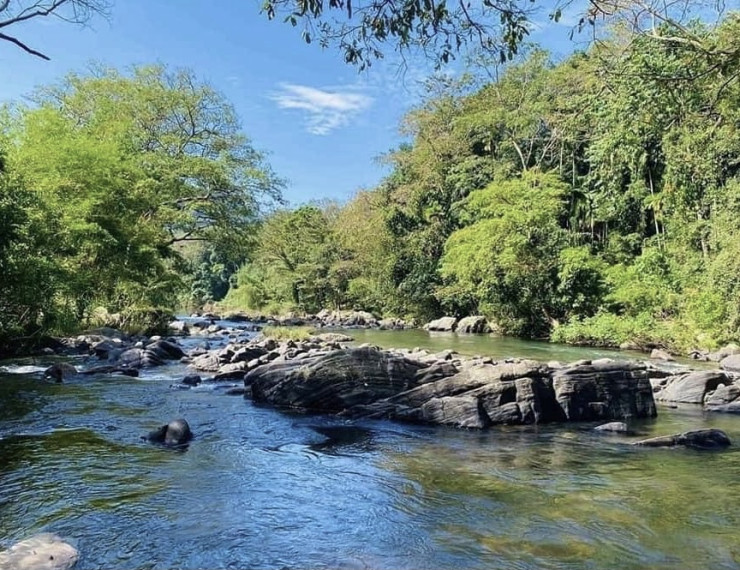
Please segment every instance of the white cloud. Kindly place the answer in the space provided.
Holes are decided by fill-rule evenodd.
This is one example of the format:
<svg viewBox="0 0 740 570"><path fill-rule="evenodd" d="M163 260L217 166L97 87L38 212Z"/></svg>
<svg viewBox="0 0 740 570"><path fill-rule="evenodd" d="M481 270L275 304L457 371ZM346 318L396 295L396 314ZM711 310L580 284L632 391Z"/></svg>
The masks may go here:
<svg viewBox="0 0 740 570"><path fill-rule="evenodd" d="M280 91L270 97L280 108L300 111L306 114L306 127L309 132L316 135L326 135L334 130L348 125L359 114L372 105L373 99L369 96L346 89L332 90L324 90L302 85L290 84L280 84Z"/></svg>

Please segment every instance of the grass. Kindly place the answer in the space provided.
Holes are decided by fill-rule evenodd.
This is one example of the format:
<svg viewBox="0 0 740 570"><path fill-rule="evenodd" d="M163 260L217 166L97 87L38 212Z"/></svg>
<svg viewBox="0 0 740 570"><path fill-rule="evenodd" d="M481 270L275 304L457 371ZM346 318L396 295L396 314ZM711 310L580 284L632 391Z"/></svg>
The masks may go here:
<svg viewBox="0 0 740 570"><path fill-rule="evenodd" d="M304 326L295 327L283 326L267 326L263 328L262 333L266 338L271 338L280 341L285 341L289 340L298 341L304 341L315 335L316 332L313 328Z"/></svg>

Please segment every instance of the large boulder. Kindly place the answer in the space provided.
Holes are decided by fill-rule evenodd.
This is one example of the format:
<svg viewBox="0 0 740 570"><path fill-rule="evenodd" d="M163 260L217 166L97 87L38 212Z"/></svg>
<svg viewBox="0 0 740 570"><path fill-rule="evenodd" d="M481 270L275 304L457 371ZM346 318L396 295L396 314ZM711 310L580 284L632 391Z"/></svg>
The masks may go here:
<svg viewBox="0 0 740 570"><path fill-rule="evenodd" d="M487 333L491 331L491 328L486 318L483 316L477 315L479 316L469 316L462 319L457 323L456 332L461 333Z"/></svg>
<svg viewBox="0 0 740 570"><path fill-rule="evenodd" d="M359 405L368 404L399 393L416 385L416 375L423 365L398 355L370 348L351 348L338 350L298 360L275 361L252 370L245 377L245 385L250 386L254 401L320 412L340 412Z"/></svg>
<svg viewBox="0 0 740 570"><path fill-rule="evenodd" d="M646 367L642 364L630 362L603 360L555 370L552 379L556 399L566 419L572 421L590 421L615 419L655 417L657 413Z"/></svg>
<svg viewBox="0 0 740 570"><path fill-rule="evenodd" d="M79 554L76 548L62 540L59 536L49 533L41 533L14 544L6 551L0 553L0 570L67 570L73 567L79 558Z"/></svg>
<svg viewBox="0 0 740 570"><path fill-rule="evenodd" d="M727 375L720 371L710 370L704 371L695 371L676 375L668 379L667 383L655 395L655 400L666 402L700 404L704 403L705 395L709 392L715 390L721 385L731 383Z"/></svg>
<svg viewBox="0 0 740 570"><path fill-rule="evenodd" d="M732 372L740 372L740 354L733 354L723 358L720 362L720 367L724 370Z"/></svg>
<svg viewBox="0 0 740 570"><path fill-rule="evenodd" d="M245 385L250 386L255 401L319 412L337 413L350 417L383 418L468 428L483 428L497 424L527 424L558 421L585 421L653 417L656 412L645 365L620 362L590 362L554 370L539 362L523 360L494 364L477 361L461 367L449 362L413 360L409 355L369 348L336 350L297 361L279 360L250 371L245 378Z"/></svg>
<svg viewBox="0 0 740 570"><path fill-rule="evenodd" d="M165 340L158 340L146 346L146 350L151 353L156 354L159 359L166 360L178 360L185 356L184 352L176 343Z"/></svg>
<svg viewBox="0 0 740 570"><path fill-rule="evenodd" d="M447 332L455 330L457 323L457 319L454 317L443 317L429 322L423 328L429 331L438 331Z"/></svg>
<svg viewBox="0 0 740 570"><path fill-rule="evenodd" d="M639 441L633 443L633 445L651 447L667 447L684 446L702 449L712 449L730 446L731 442L726 433L718 429L705 429L665 436L660 436Z"/></svg>

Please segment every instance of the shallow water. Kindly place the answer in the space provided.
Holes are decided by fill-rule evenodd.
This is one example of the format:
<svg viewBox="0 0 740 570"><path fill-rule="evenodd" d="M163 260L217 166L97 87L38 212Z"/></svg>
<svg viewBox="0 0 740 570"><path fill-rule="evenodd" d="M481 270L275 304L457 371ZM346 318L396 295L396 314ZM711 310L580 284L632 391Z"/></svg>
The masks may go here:
<svg viewBox="0 0 740 570"><path fill-rule="evenodd" d="M325 417L285 414L208 387L185 391L168 388L186 369L178 365L145 373L142 377L82 377L61 385L45 383L38 372L14 375L15 367L0 373L0 542L4 547L35 532L54 531L75 543L82 553L77 569L118 568L378 568L740 568L740 453L631 448L617 436L598 436L588 431L590 424L494 429L484 432L412 426L388 422L344 422ZM740 441L740 418L661 408L658 420L634 424L644 434L655 435L708 426L723 428L734 441ZM187 417L197 437L185 453L157 448L140 441L140 436L171 418ZM509 342L471 351L496 356L529 356L562 360L595 356L593 352L547 345L526 349ZM399 346L422 344L423 337L399 333L367 333L363 339L380 345L378 334ZM434 336L431 347L456 348L467 341ZM25 361L19 365L44 366L47 361Z"/></svg>

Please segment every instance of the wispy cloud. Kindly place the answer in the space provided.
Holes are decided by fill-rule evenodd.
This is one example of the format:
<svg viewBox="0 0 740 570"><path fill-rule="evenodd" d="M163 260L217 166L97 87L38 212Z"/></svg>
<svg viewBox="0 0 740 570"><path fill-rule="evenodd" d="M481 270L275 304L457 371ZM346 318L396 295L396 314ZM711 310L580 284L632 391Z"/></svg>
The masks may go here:
<svg viewBox="0 0 740 570"><path fill-rule="evenodd" d="M334 130L348 125L357 116L372 105L373 97L347 89L322 89L301 85L285 83L280 85L280 91L270 97L280 108L300 111L305 114L306 127L309 132L316 135L326 135Z"/></svg>

